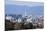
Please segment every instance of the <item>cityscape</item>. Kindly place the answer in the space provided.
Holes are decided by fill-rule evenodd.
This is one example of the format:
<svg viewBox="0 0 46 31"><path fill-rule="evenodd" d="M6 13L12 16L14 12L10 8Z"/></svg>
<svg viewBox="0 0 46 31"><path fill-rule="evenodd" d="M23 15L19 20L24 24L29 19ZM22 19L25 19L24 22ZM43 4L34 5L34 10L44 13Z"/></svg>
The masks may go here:
<svg viewBox="0 0 46 31"><path fill-rule="evenodd" d="M28 16L22 17L22 15L7 15L5 16L6 28L9 30L16 30L29 29L39 29L40 27L40 29L44 27L44 17L42 16L37 17L33 18L31 17L33 16Z"/></svg>
<svg viewBox="0 0 46 31"><path fill-rule="evenodd" d="M44 3L42 2L32 2L20 1L13 1L9 0L11 1L7 0L6 0L5 7L5 31L12 30L20 30L33 29L43 29L44 27Z"/></svg>

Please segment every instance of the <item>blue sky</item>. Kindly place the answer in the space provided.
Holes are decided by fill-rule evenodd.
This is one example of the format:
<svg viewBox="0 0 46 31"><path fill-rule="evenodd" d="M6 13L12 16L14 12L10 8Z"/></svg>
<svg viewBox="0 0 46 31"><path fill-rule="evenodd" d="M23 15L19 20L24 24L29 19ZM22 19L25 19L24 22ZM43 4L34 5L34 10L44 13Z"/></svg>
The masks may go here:
<svg viewBox="0 0 46 31"><path fill-rule="evenodd" d="M36 15L40 16L38 15L43 15L44 13L44 8L43 3L35 2L25 2L17 1L13 1L9 0L11 1L6 1L5 6L5 8L6 12L5 10L6 14L22 14L24 17L25 13L25 9L27 13L27 15L32 15L32 14Z"/></svg>

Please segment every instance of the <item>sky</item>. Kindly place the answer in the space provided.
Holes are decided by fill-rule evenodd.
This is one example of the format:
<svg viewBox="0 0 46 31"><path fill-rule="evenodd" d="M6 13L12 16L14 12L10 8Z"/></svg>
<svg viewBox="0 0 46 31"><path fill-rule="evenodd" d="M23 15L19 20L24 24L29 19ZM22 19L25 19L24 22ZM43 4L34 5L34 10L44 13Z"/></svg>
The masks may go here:
<svg viewBox="0 0 46 31"><path fill-rule="evenodd" d="M6 0L5 3L5 13L8 14L20 14L24 16L25 16L25 9L26 11L26 15L38 15L36 16L44 15L44 7L43 2L30 2L26 1L28 2L24 1L16 1L10 0Z"/></svg>

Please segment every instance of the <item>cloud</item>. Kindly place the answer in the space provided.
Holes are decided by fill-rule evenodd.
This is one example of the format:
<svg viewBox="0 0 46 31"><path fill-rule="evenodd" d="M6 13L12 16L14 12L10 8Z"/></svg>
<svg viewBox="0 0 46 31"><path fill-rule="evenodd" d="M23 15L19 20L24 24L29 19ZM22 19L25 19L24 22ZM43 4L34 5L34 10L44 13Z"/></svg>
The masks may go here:
<svg viewBox="0 0 46 31"><path fill-rule="evenodd" d="M43 6L43 2L33 2L29 1L31 2L27 1L23 1L11 0L6 0L6 6L7 4L16 5L20 5L31 6Z"/></svg>

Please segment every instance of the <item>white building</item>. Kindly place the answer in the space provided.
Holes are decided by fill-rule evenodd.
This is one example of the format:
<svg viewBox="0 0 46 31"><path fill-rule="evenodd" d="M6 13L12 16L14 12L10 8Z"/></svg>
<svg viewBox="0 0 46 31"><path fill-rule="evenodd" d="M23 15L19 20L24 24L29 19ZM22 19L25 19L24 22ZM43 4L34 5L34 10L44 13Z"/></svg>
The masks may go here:
<svg viewBox="0 0 46 31"><path fill-rule="evenodd" d="M11 16L6 16L6 18L5 19L10 21L11 22L15 22L14 18Z"/></svg>
<svg viewBox="0 0 46 31"><path fill-rule="evenodd" d="M20 23L22 22L22 19L20 18L19 17L17 22Z"/></svg>
<svg viewBox="0 0 46 31"><path fill-rule="evenodd" d="M6 16L5 20L6 19L7 20L11 20L13 18L10 16Z"/></svg>
<svg viewBox="0 0 46 31"><path fill-rule="evenodd" d="M27 21L28 23L32 23L32 17L30 16L28 16Z"/></svg>
<svg viewBox="0 0 46 31"><path fill-rule="evenodd" d="M32 23L32 17L30 16L26 16L26 21L24 22L28 23Z"/></svg>

